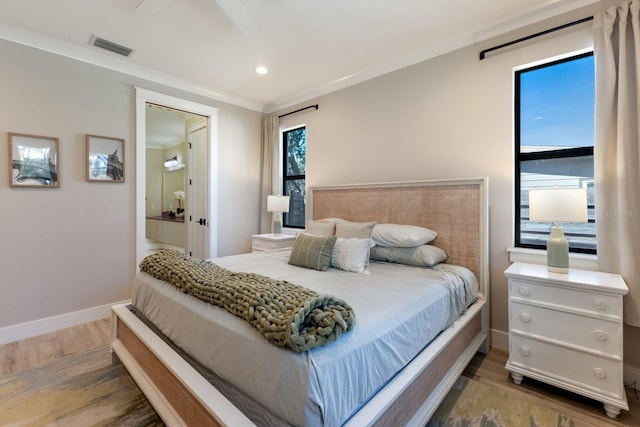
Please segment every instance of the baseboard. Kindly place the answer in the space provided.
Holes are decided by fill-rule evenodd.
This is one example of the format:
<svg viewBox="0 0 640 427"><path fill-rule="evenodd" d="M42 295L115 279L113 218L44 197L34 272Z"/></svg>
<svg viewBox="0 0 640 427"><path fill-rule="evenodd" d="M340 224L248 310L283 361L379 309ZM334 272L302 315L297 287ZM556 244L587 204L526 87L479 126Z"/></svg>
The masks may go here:
<svg viewBox="0 0 640 427"><path fill-rule="evenodd" d="M507 332L491 329L491 344L492 348L501 349L499 350L508 351L509 349L509 336Z"/></svg>
<svg viewBox="0 0 640 427"><path fill-rule="evenodd" d="M111 305L126 303L130 301L123 301L90 308L55 316L0 328L0 345L22 340L28 338L63 329L98 320L110 317L111 313Z"/></svg>

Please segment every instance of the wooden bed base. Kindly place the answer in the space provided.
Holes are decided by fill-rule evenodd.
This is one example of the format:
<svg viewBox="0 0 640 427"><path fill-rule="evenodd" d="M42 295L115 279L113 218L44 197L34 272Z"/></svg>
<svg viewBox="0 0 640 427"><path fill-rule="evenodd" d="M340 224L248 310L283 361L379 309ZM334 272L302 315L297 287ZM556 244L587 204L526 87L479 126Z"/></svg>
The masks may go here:
<svg viewBox="0 0 640 427"><path fill-rule="evenodd" d="M465 179L463 180L373 184L352 186L315 187L310 189L310 219L334 216L357 221L361 217L354 217L351 208L338 202L341 190L346 190L345 204L358 206L358 211L365 212L363 218L376 219L379 223L390 222L419 225L442 231L446 230L450 234L441 233L437 239L452 256L454 263L470 268L478 278L481 297L451 327L444 331L344 424L351 427L397 425L424 426L471 359L477 351L487 352L489 348L489 302L487 250L487 179ZM112 349L115 361L121 361L159 415L168 426L254 426L252 422L177 353L124 305L112 306ZM415 205L415 209L397 209L407 200Z"/></svg>
<svg viewBox="0 0 640 427"><path fill-rule="evenodd" d="M112 306L112 325L114 362L119 360L126 368L161 418L169 426L255 426L250 420L146 325L124 305ZM453 326L442 333L422 352L344 425L358 427L370 425L383 426L393 425L424 426L461 373L486 339L486 335L481 328L481 314L486 302L482 300L477 302Z"/></svg>

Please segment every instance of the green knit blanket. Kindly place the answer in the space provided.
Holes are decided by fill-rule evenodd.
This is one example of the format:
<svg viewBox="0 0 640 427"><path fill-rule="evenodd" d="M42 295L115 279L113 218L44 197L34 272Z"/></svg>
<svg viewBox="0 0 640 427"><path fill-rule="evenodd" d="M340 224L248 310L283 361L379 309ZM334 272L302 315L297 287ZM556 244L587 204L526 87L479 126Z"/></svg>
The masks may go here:
<svg viewBox="0 0 640 427"><path fill-rule="evenodd" d="M330 295L320 294L298 285L252 273L233 272L210 261L192 258L177 250L167 249L144 258L140 265L140 270L171 284L183 291L209 303L225 308L229 312L246 320L261 332L267 340L278 346L301 352L333 342L344 332L350 330L355 322L355 314L350 306L339 298Z"/></svg>

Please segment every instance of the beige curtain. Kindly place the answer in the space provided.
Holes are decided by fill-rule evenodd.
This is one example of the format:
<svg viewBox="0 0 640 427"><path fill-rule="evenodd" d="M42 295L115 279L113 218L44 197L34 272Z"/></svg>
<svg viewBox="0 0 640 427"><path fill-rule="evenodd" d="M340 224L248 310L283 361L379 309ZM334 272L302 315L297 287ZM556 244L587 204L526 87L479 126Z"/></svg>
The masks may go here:
<svg viewBox="0 0 640 427"><path fill-rule="evenodd" d="M596 76L595 140L594 153L596 192L596 212L598 259L601 270L622 274L630 290L624 301L625 323L640 328L640 180L639 113L638 104L640 100L640 27L639 20L640 0L631 0L594 15L594 41Z"/></svg>
<svg viewBox="0 0 640 427"><path fill-rule="evenodd" d="M260 203L260 233L267 233L271 232L272 225L271 214L267 212L267 196L270 194L278 194L277 188L278 182L278 172L277 167L278 163L279 141L279 116L270 116L263 119L262 123L261 142L261 180Z"/></svg>

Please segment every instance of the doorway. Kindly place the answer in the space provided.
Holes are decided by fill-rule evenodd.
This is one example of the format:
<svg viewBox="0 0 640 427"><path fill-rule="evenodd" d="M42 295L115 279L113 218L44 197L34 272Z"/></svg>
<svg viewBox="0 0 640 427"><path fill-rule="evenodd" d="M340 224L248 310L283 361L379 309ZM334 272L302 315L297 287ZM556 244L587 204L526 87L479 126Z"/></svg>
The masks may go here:
<svg viewBox="0 0 640 427"><path fill-rule="evenodd" d="M205 126L197 126L198 119L188 123L188 129L197 128L198 132L197 137L201 152L198 156L204 160L200 166L206 173L198 175L206 177L200 180L198 193L191 194L188 183L193 182L194 177L189 174L195 171L195 167L185 168L184 177L187 200L191 197L195 207L194 212L198 211L197 218L193 215L185 216L184 220L187 228L187 236L193 236L199 233L200 239L197 243L199 247L193 255L202 258L211 258L217 256L217 184L215 167L216 163L217 141L217 109L212 107L139 88L136 88L136 266L140 263L146 254L147 196L147 178L146 174L147 152L147 114L148 104L160 105L173 109L205 117ZM191 163L190 156L185 150L185 163ZM192 138L191 132L187 130L187 138ZM195 227L199 228L198 232L191 231ZM169 202L170 210L173 210L172 202ZM173 203L180 204L174 199Z"/></svg>

